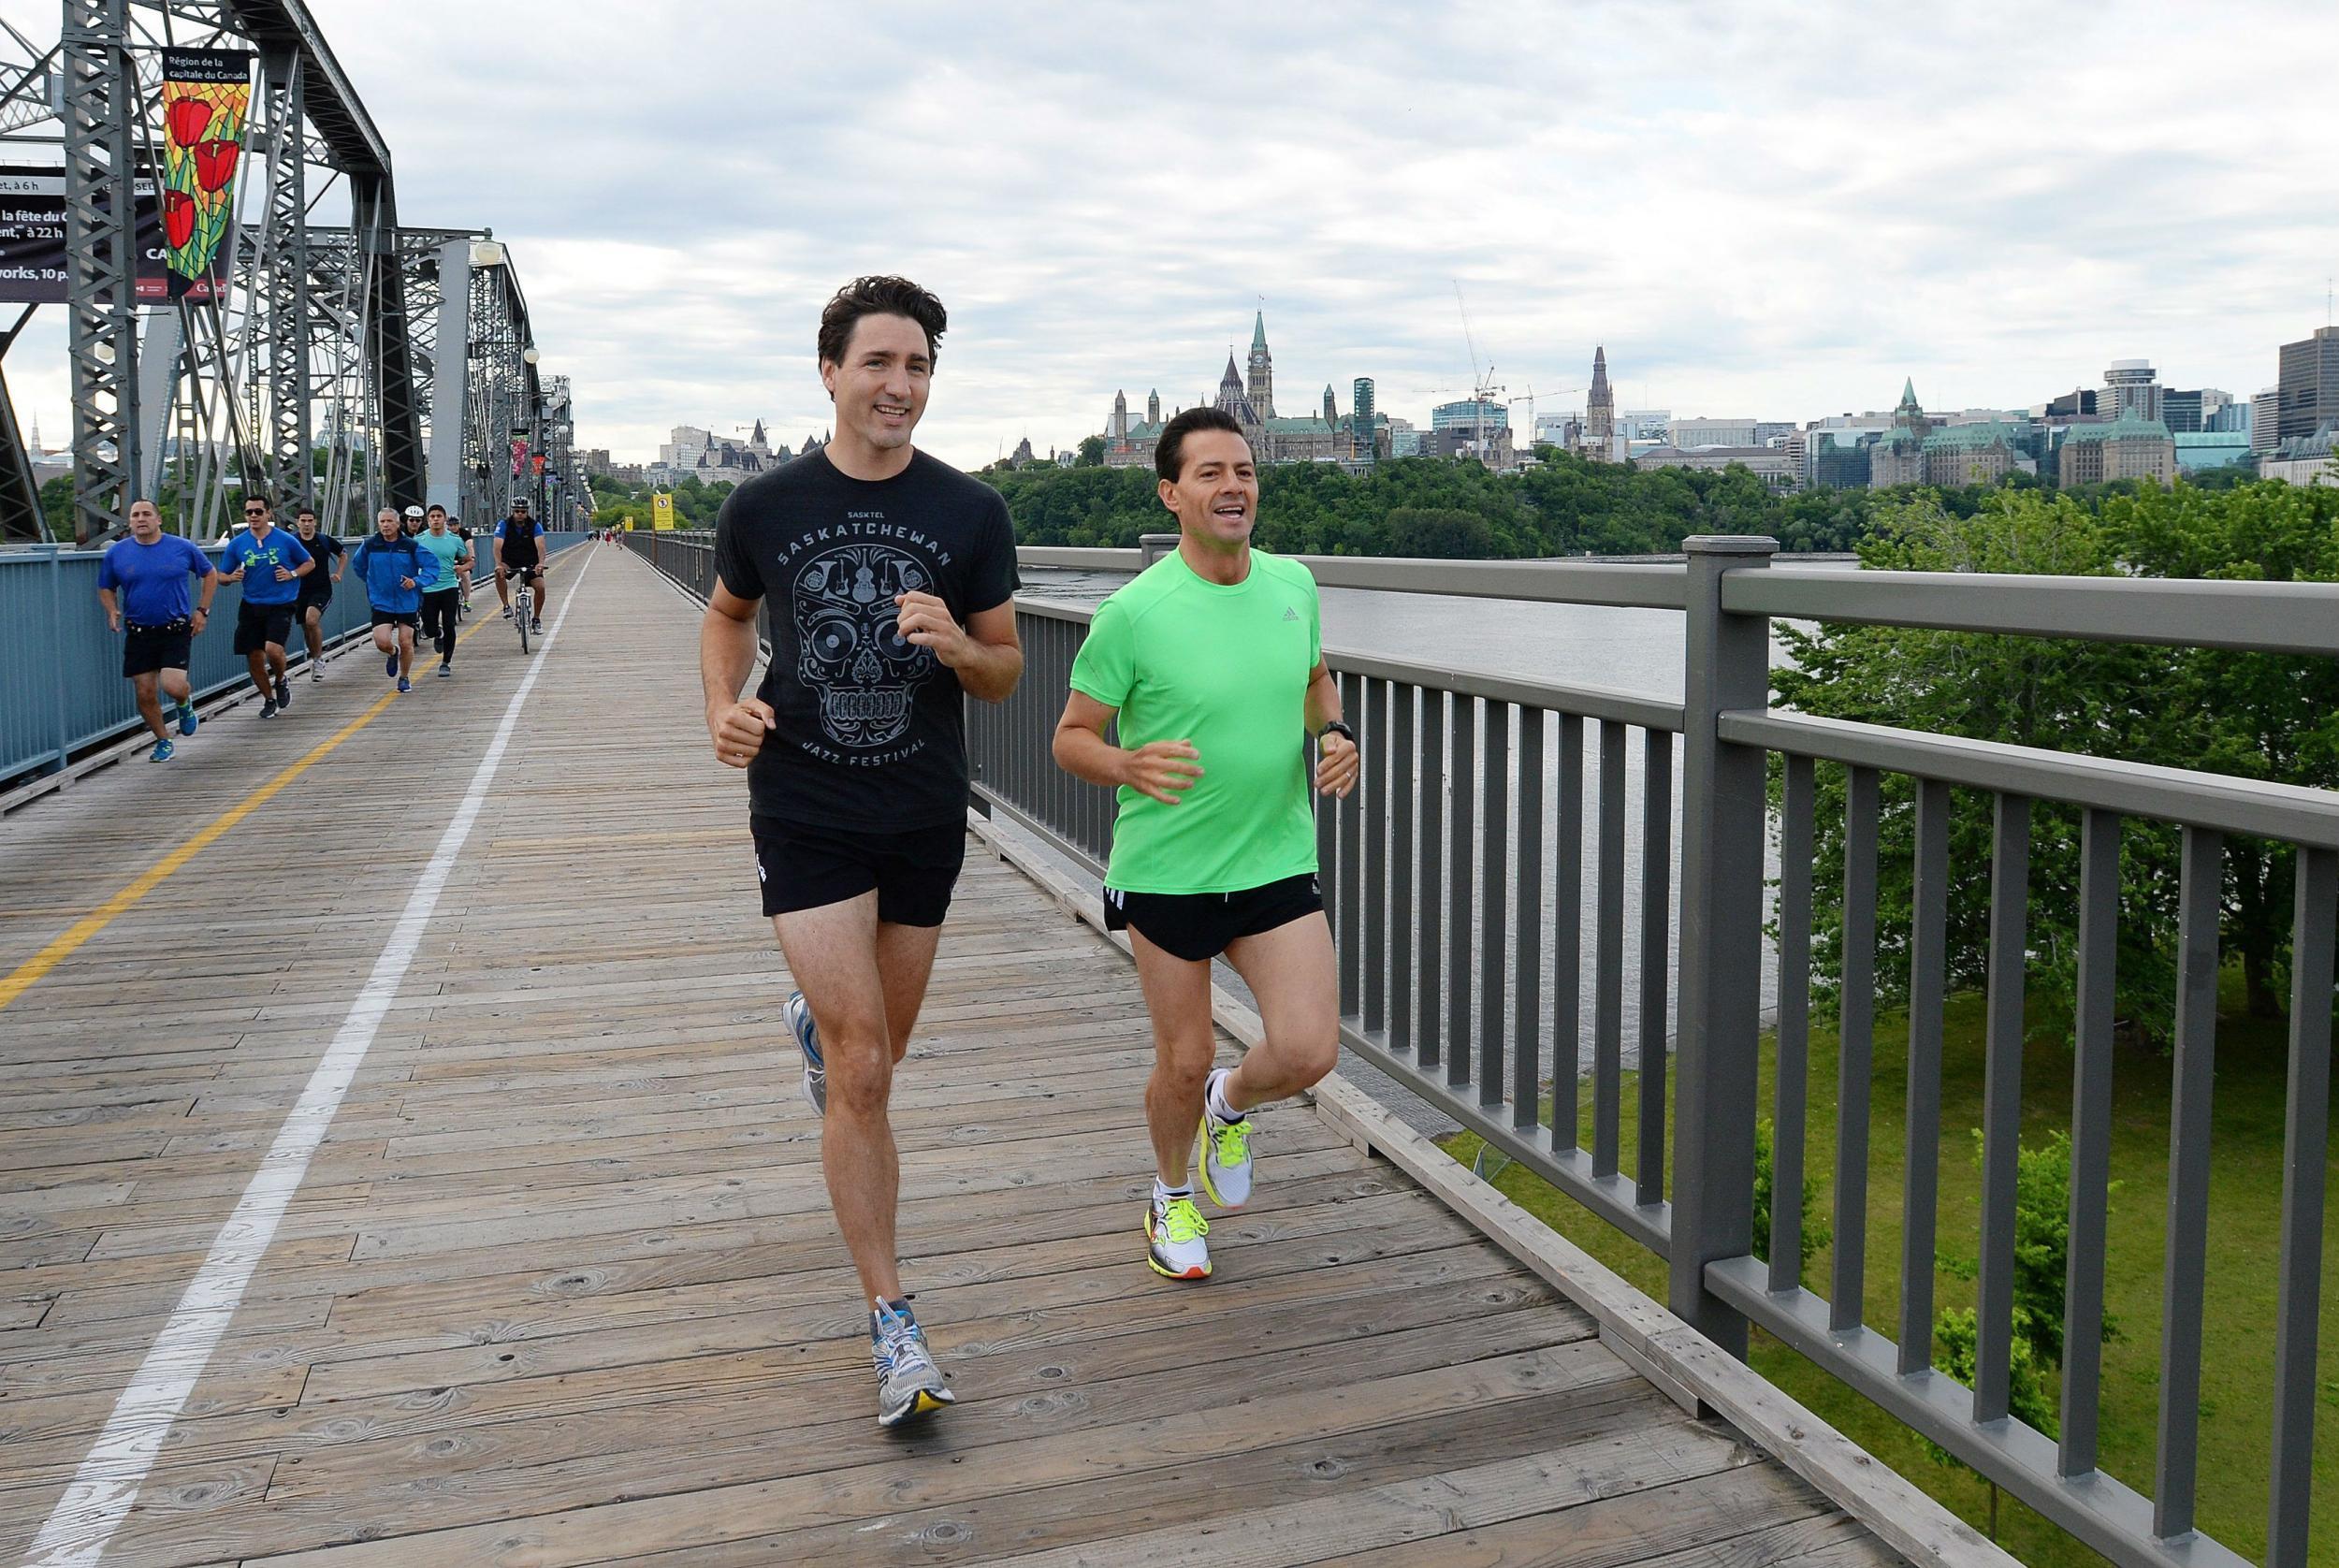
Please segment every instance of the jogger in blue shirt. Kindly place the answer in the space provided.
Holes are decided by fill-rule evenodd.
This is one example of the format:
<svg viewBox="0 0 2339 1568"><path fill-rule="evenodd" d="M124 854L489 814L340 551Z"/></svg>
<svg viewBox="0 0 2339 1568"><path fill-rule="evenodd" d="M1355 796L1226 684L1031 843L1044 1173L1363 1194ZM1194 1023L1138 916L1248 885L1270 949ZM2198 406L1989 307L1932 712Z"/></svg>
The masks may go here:
<svg viewBox="0 0 2339 1568"><path fill-rule="evenodd" d="M260 718L270 720L290 705L285 650L301 586L298 580L313 572L313 559L291 533L273 526L271 503L265 496L246 495L243 509L248 529L229 542L225 554L221 580L244 584L233 650L246 657L252 678L264 698Z"/></svg>
<svg viewBox="0 0 2339 1568"><path fill-rule="evenodd" d="M401 532L399 511L384 506L377 515L377 534L362 543L350 557L349 566L365 585L370 607L375 646L385 655L385 675L396 678L400 692L411 691L411 676L421 593L438 581L442 571L436 556Z"/></svg>
<svg viewBox="0 0 2339 1568"><path fill-rule="evenodd" d="M138 712L156 740L150 760L167 762L174 751L160 697L167 695L182 735L192 735L197 725L187 674L193 636L204 630L219 578L209 558L187 539L164 535L159 512L153 501L133 501L129 514L131 536L108 547L98 570L98 598L113 631L126 631L123 672L133 683ZM190 578L201 586L198 603Z"/></svg>

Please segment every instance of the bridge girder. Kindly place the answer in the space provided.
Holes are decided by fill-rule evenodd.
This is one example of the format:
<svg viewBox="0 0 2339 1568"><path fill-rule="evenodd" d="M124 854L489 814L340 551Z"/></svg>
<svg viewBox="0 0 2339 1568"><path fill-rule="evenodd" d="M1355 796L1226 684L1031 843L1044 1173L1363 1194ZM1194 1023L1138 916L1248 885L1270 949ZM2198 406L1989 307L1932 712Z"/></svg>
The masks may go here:
<svg viewBox="0 0 2339 1568"><path fill-rule="evenodd" d="M506 262L496 286L474 301L472 273L451 302L441 287L441 262L450 239L472 231L400 229L389 150L301 0L65 0L58 43L45 47L0 21L0 142L65 152L77 540L95 539L123 527L131 499L177 484L188 514L181 526L208 534L230 482L342 514L357 498L403 505L424 501L431 472L425 428L454 420L472 508L506 500L520 476L511 474L509 441L516 434L564 477L570 426L552 418L534 366L526 306ZM224 298L139 308L135 203L116 201L157 142L162 46L254 48L261 66L244 146L268 170L256 217L239 214L223 254ZM450 303L464 321L457 362L482 370L449 405L439 334ZM345 180L352 221L345 229L311 224L309 211ZM0 514L38 515L28 480L0 501ZM476 304L487 312L487 338L473 341L468 325ZM483 455L492 443L502 454L500 486ZM140 367L142 315L153 362ZM12 412L0 406L0 433L13 427Z"/></svg>

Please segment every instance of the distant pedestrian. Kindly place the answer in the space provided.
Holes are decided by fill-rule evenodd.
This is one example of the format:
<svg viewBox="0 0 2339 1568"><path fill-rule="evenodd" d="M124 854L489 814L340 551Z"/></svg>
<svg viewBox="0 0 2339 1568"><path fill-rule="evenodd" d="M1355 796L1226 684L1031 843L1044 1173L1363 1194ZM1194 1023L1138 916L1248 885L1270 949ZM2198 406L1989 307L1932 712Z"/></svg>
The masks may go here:
<svg viewBox="0 0 2339 1568"><path fill-rule="evenodd" d="M473 529L462 522L458 515L450 513L448 518L450 528L465 543L465 554L471 558L472 564L462 573L459 585L461 615L469 616L472 608L472 589L473 573L476 570L476 552Z"/></svg>
<svg viewBox="0 0 2339 1568"><path fill-rule="evenodd" d="M296 533L315 561L315 569L302 578L294 611L307 647L309 675L312 682L321 683L325 678L322 657L324 647L323 618L332 596L333 588L346 568L345 549L340 539L320 530L315 509L303 505L296 514Z"/></svg>
<svg viewBox="0 0 2339 1568"><path fill-rule="evenodd" d="M192 638L205 628L219 578L211 559L188 539L163 534L159 511L152 501L135 501L128 515L131 535L109 545L99 564L98 597L111 629L125 632L123 674L133 682L138 710L156 740L150 755L153 762L169 762L175 752L161 698L167 695L181 735L193 735L198 725L188 679ZM200 584L199 602L190 585L190 577Z"/></svg>
<svg viewBox="0 0 2339 1568"><path fill-rule="evenodd" d="M404 508L401 516L401 533L406 537L416 537L423 531L426 525L426 515L422 506L411 504Z"/></svg>
<svg viewBox="0 0 2339 1568"><path fill-rule="evenodd" d="M376 535L366 540L351 554L350 566L358 573L368 593L375 646L385 655L385 675L395 679L399 692L409 692L421 593L437 581L438 558L414 539L401 533L400 514L386 506L378 515Z"/></svg>
<svg viewBox="0 0 2339 1568"><path fill-rule="evenodd" d="M313 559L297 538L273 525L271 502L265 497L248 495L243 502L247 530L227 543L220 580L244 584L233 650L246 657L253 681L263 696L262 719L271 719L291 704L284 651L300 590L299 579L312 571Z"/></svg>

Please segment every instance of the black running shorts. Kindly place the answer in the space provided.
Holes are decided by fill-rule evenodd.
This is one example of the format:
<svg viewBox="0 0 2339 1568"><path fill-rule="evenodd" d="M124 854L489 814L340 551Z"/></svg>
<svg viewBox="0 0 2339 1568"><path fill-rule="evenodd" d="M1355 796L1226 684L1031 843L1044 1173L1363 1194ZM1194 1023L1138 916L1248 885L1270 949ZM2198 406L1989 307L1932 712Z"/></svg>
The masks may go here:
<svg viewBox="0 0 2339 1568"><path fill-rule="evenodd" d="M232 651L240 656L262 651L268 644L281 647L288 641L294 615L294 603L256 604L245 601L240 604Z"/></svg>
<svg viewBox="0 0 2339 1568"><path fill-rule="evenodd" d="M126 626L122 674L126 677L170 669L187 669L191 658L192 620L181 620L154 627Z"/></svg>
<svg viewBox="0 0 2339 1568"><path fill-rule="evenodd" d="M296 618L303 621L312 611L322 613L328 606L332 597L332 588L328 579L320 589L312 590L305 586L295 605ZM321 566L311 577L323 576Z"/></svg>
<svg viewBox="0 0 2339 1568"><path fill-rule="evenodd" d="M1104 890L1106 922L1110 930L1136 929L1155 946L1181 959L1195 962L1214 959L1237 939L1268 932L1324 909L1318 880L1314 874L1302 874L1253 888L1230 893L1178 894Z"/></svg>
<svg viewBox="0 0 2339 1568"><path fill-rule="evenodd" d="M418 612L396 612L374 609L370 611L370 624L377 628L386 625L400 626L412 629L416 628L418 623Z"/></svg>
<svg viewBox="0 0 2339 1568"><path fill-rule="evenodd" d="M965 829L957 823L897 832L861 832L804 824L755 814L750 820L764 913L769 917L843 902L875 890L879 922L910 926L933 927L942 924L965 855Z"/></svg>

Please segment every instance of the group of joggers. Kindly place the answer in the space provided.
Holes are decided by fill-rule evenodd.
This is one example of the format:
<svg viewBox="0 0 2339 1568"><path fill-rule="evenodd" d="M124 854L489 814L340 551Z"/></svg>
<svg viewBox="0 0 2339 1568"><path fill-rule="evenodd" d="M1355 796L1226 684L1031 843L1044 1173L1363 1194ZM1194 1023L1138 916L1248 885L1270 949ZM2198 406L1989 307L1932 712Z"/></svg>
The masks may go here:
<svg viewBox="0 0 2339 1568"><path fill-rule="evenodd" d="M934 295L899 277L861 277L839 291L821 312L818 369L836 413L828 446L746 482L726 500L717 523L716 580L701 633L707 728L719 761L746 770L761 897L796 986L781 1010L804 1060L806 1092L822 1119L821 1156L828 1195L868 1305L879 1423L891 1427L954 1402L902 1286L894 1241L900 1167L888 1116L890 1089L920 1012L964 850L968 792L962 698L1004 702L1024 672L1012 596L1019 585L1010 516L1000 493L913 448L947 316ZM1072 671L1053 754L1074 777L1116 789L1118 808L1103 895L1107 924L1129 935L1156 1049L1144 1103L1155 1170L1142 1222L1146 1262L1160 1276L1199 1282L1213 1269L1195 1183L1218 1209L1239 1208L1254 1191L1253 1110L1311 1087L1335 1065L1338 1035L1334 952L1318 886L1311 791L1344 798L1358 780L1358 752L1321 653L1317 589L1305 567L1249 547L1259 499L1254 455L1231 415L1199 407L1170 420L1155 447L1159 500L1179 521L1180 545L1100 604ZM1212 961L1225 956L1256 996L1266 1038L1232 1067L1213 1067ZM757 611L768 599L771 659L754 696L739 695L757 658Z"/></svg>
<svg viewBox="0 0 2339 1568"><path fill-rule="evenodd" d="M112 629L124 634L123 675L133 682L138 712L154 738L150 759L160 763L174 757L173 726L183 738L199 726L187 674L194 638L205 632L219 584L242 584L232 651L245 658L264 719L274 719L293 704L286 650L297 624L305 643L310 680L324 682L324 617L337 583L354 569L369 599L374 645L400 693L410 691L418 630L439 654L438 676L452 677L458 617L469 606L470 572L474 560L472 530L458 526L443 505L380 509L375 533L351 548L320 527L313 508L299 507L292 532L278 527L270 499L248 494L241 502L245 527L227 541L218 566L191 541L164 533L160 511L151 500L132 503L128 536L108 546L99 565L98 601ZM537 582L542 573L544 530L523 499L497 527L497 585L506 618L513 615L510 582Z"/></svg>

